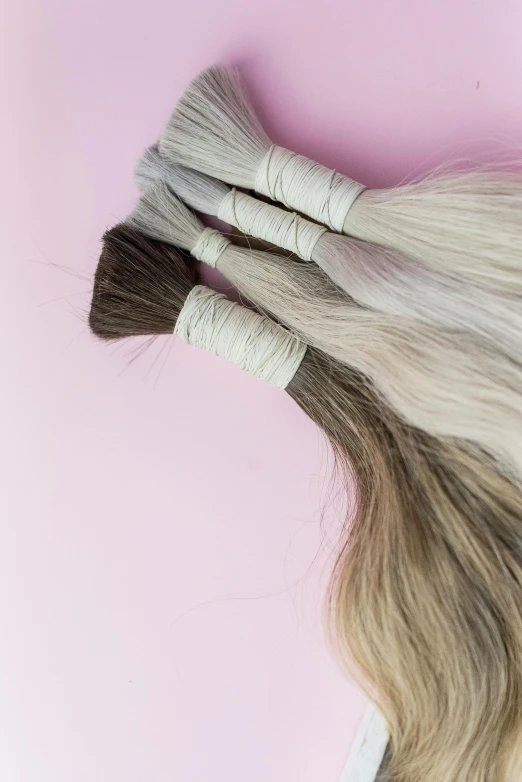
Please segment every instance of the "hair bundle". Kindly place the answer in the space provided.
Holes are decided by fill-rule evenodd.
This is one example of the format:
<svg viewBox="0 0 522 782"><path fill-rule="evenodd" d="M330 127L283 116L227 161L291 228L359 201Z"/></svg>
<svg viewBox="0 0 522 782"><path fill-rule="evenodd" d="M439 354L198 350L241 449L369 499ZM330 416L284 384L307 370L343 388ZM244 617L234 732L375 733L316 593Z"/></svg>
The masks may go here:
<svg viewBox="0 0 522 782"><path fill-rule="evenodd" d="M510 171L467 171L435 174L421 181L392 188L370 190L342 175L302 156L273 144L260 124L237 72L217 65L199 74L188 87L175 109L160 141L160 152L183 164L238 186L255 190L330 227L334 231L393 248L419 259L430 267L501 292L518 295L522 293L520 258L522 254L522 177Z"/></svg>
<svg viewBox="0 0 522 782"><path fill-rule="evenodd" d="M174 111L157 147L144 152L134 176L141 193L129 219L106 233L96 273L89 321L92 332L104 340L168 333L223 358L290 395L327 438L346 491L347 514L328 591L328 630L341 665L359 680L373 701L349 756L350 782L518 782L522 774L522 391L521 310L522 182L513 174L477 172L439 174L410 185L374 191L272 143L260 125L235 71L220 67L208 69L193 81ZM218 230L205 227L191 209L214 216L303 260L237 246ZM197 260L219 269L255 309L242 307L198 283ZM256 191L301 213L289 212L230 187L227 183Z"/></svg>
<svg viewBox="0 0 522 782"><path fill-rule="evenodd" d="M522 640L520 544L520 492L485 459L406 426L381 401L364 376L308 346L286 390L327 435L347 484L354 478L357 502L331 582L330 612L339 651L349 668L354 661L388 721L393 749L387 764L396 778L410 780L469 779L488 780L496 777L479 773L482 767L500 774L517 760L519 701L515 695L522 687ZM90 321L92 330L102 338L174 332L191 296L199 296L194 263L161 242L145 238L130 226L120 225L108 232L96 274ZM208 328L220 328L221 318L206 320ZM485 681L495 681L495 687L483 687Z"/></svg>

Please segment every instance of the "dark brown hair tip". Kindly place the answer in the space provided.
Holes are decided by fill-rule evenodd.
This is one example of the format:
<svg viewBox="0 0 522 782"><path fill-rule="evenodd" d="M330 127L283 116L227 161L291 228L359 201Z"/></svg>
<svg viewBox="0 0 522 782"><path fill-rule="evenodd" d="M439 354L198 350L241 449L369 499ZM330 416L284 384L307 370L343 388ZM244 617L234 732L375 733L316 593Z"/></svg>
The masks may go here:
<svg viewBox="0 0 522 782"><path fill-rule="evenodd" d="M177 317L188 294L197 281L196 262L169 246L145 236L126 223L120 223L107 231L103 236L101 253L95 274L93 294L89 316L89 328L97 337L106 340L133 336L171 333L174 329Z"/></svg>

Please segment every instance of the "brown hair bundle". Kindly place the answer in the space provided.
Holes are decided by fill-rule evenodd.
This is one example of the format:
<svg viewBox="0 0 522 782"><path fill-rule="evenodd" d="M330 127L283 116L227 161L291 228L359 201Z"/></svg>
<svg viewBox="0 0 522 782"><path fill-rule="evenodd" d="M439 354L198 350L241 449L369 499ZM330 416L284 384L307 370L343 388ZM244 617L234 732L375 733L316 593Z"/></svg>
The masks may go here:
<svg viewBox="0 0 522 782"><path fill-rule="evenodd" d="M438 439L406 425L387 407L364 375L308 346L285 389L326 434L348 486L356 491L355 514L347 528L331 584L329 606L334 640L346 665L362 673L364 685L385 714L390 729L391 751L387 755L386 779L413 782L485 782L515 780L520 772L522 700L522 578L520 532L522 504L520 489L500 474L488 456L462 448L457 440ZM91 330L102 339L173 333L197 283L195 261L123 224L106 233L96 276L90 318ZM208 321L208 329L223 327L223 321Z"/></svg>

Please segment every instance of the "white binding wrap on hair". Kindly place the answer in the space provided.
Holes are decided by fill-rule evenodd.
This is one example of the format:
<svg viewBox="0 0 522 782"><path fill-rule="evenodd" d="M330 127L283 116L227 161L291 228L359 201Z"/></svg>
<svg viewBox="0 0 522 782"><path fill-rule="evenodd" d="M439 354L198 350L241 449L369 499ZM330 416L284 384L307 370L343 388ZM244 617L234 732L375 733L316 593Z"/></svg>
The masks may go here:
<svg viewBox="0 0 522 782"><path fill-rule="evenodd" d="M178 316L174 333L187 343L209 351L222 357L265 382L280 389L286 388L294 376L301 363L307 348L296 336L274 322L254 311L230 301L225 296L199 284L191 290Z"/></svg>
<svg viewBox="0 0 522 782"><path fill-rule="evenodd" d="M342 233L348 212L357 198L366 188L354 180L298 154L273 144L262 160L256 174L255 187L257 192L297 210L337 232Z"/></svg>
<svg viewBox="0 0 522 782"><path fill-rule="evenodd" d="M235 226L246 234L264 240L289 251L307 261L311 261L314 249L321 236L326 232L326 228L303 218L294 212L288 212L278 207L265 203L238 191L234 188L224 197L219 206L218 217L225 222Z"/></svg>
<svg viewBox="0 0 522 782"><path fill-rule="evenodd" d="M193 257L211 267L215 268L220 257L230 244L230 242L225 236L215 229L205 228L201 233L196 243L190 252Z"/></svg>

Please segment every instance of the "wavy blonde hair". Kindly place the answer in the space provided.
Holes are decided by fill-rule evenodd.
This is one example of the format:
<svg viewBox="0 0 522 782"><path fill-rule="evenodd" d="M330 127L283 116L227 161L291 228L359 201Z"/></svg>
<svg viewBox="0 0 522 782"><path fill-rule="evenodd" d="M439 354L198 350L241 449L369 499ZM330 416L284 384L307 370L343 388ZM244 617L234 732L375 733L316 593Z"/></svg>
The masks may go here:
<svg viewBox="0 0 522 782"><path fill-rule="evenodd" d="M358 677L386 716L391 738L381 777L402 782L516 782L521 771L522 693L522 640L521 493L482 452L461 448L458 441L439 439L405 425L382 401L365 376L309 346L300 367L286 390L328 437L349 490L356 493L355 513L346 530L330 585L328 607L332 641L343 664ZM105 339L172 332L182 305L196 281L195 262L160 242L146 238L124 224L107 233L96 275L90 317L92 332Z"/></svg>

